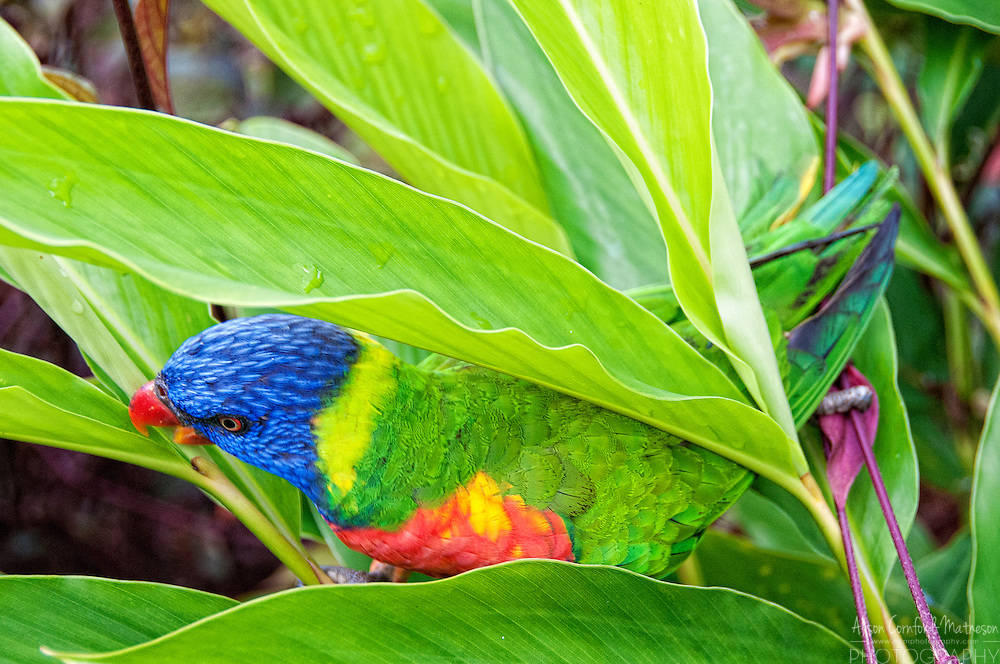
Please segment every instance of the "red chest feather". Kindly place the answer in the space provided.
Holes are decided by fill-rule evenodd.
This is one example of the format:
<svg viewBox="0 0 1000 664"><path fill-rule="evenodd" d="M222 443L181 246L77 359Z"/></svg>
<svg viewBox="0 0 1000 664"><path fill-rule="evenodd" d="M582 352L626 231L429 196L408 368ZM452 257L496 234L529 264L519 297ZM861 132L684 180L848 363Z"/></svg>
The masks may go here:
<svg viewBox="0 0 1000 664"><path fill-rule="evenodd" d="M550 510L542 510L526 505L520 496L502 495L496 482L484 472L479 472L467 486L458 489L441 507L419 508L407 522L394 531L365 528L335 529L341 540L348 546L380 561L433 576L447 576L480 567L521 558L544 558L573 561L572 544L562 519Z"/></svg>

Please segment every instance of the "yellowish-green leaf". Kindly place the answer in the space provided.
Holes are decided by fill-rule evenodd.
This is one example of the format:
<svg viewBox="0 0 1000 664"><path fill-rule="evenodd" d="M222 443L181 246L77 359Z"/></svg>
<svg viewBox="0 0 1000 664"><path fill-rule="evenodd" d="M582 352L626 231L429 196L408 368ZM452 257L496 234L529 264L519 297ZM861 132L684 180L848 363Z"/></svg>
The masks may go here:
<svg viewBox="0 0 1000 664"><path fill-rule="evenodd" d="M17 133L0 135L0 241L44 247L82 260L94 260L136 271L161 286L198 299L247 306L282 306L533 380L649 422L731 458L788 486L798 478L792 446L775 422L747 404L729 380L656 317L567 258L524 239L454 203L422 193L383 176L283 144L264 142L146 112L53 102L0 100L0 122L20 127ZM46 188L53 175L77 173L71 206L52 198ZM132 149L138 141L147 147L141 154Z"/></svg>
<svg viewBox="0 0 1000 664"><path fill-rule="evenodd" d="M795 430L733 212L714 151L711 132L711 93L706 42L694 1L626 3L609 0L512 0L577 104L629 160L649 195L668 247L670 279L685 314L708 339L726 351L741 378L758 403L776 419L791 439ZM790 453L800 471L807 469L804 458L795 443Z"/></svg>
<svg viewBox="0 0 1000 664"><path fill-rule="evenodd" d="M522 235L560 251L569 251L564 233L547 214L548 206L532 155L518 122L476 59L433 11L418 0L373 0L357 3L312 0L290 3L279 0L208 0L207 4L238 29L353 129L410 183L424 190L461 202Z"/></svg>

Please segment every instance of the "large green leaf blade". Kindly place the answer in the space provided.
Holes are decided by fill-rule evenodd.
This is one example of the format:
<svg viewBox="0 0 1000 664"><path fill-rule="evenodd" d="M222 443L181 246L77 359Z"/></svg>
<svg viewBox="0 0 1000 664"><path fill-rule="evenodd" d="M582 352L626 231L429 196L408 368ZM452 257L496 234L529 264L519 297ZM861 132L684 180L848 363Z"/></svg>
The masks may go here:
<svg viewBox="0 0 1000 664"><path fill-rule="evenodd" d="M994 389L975 465L970 511L973 557L968 589L971 631L969 644L970 654L981 658L995 652L997 627L1000 623L1000 558L997 554L1000 549L1000 533L996 527L1000 519L1000 406L1000 381Z"/></svg>
<svg viewBox="0 0 1000 664"><path fill-rule="evenodd" d="M55 661L41 652L40 648L63 650L107 650L140 644L235 605L237 601L218 595L169 585L74 576L32 576L10 575L0 577L0 662L12 664L50 663Z"/></svg>
<svg viewBox="0 0 1000 664"><path fill-rule="evenodd" d="M584 116L566 91L549 61L507 0L478 0L475 4L485 66L492 72L521 119L535 153L543 184L549 197L554 216L566 230L578 261L608 283L620 289L662 282L667 271L666 253L655 221L611 147L598 129Z"/></svg>
<svg viewBox="0 0 1000 664"><path fill-rule="evenodd" d="M933 15L954 23L973 25L983 30L1000 34L1000 5L992 0L889 0L890 3L904 9L918 11Z"/></svg>
<svg viewBox="0 0 1000 664"><path fill-rule="evenodd" d="M254 660L310 662L398 662L453 661L476 662L680 662L735 661L770 664L775 661L822 662L846 661L852 654L850 646L827 630L767 602L734 591L670 585L614 568L577 566L552 562L524 561L472 572L448 580L419 584L377 584L304 588L252 601L144 645L103 655L61 655L63 660L126 663L175 661L196 652L203 664L218 664Z"/></svg>
<svg viewBox="0 0 1000 664"><path fill-rule="evenodd" d="M547 214L547 201L538 181L538 172L520 126L482 67L432 10L419 0L376 0L356 4L318 0L290 3L277 0L209 0L206 4L237 28L344 121L414 186L463 203L528 238L564 252L568 246L565 236Z"/></svg>
<svg viewBox="0 0 1000 664"><path fill-rule="evenodd" d="M713 90L712 130L725 180L738 217L742 216L754 198L762 193L761 189L781 175L799 177L813 159L819 159L819 147L807 113L799 97L769 59L759 39L731 0L698 0L699 13L707 35L709 54L709 71Z"/></svg>
<svg viewBox="0 0 1000 664"><path fill-rule="evenodd" d="M710 243L708 223L713 193L710 142L711 93L707 73L705 45L697 14L689 2L651 3L583 2L579 0L512 0L514 4L578 106L604 132L630 162L652 202L668 245L671 280L688 315L701 327L721 331L710 280Z"/></svg>
<svg viewBox="0 0 1000 664"><path fill-rule="evenodd" d="M798 477L789 442L772 419L745 404L732 382L651 314L564 257L519 237L460 206L419 192L387 178L290 146L248 139L176 119L138 111L58 103L0 100L0 118L22 129L0 139L0 182L7 193L0 202L0 241L41 245L83 260L95 260L133 269L155 282L190 297L238 305L280 305L533 380L620 411L681 435L786 484ZM79 178L69 207L52 198L43 186L54 174L69 171ZM77 130L71 137L58 128L67 123ZM138 140L148 147L139 155L132 148Z"/></svg>
<svg viewBox="0 0 1000 664"><path fill-rule="evenodd" d="M131 392L154 374L183 340L213 324L205 304L170 292L138 276L61 257L10 247L0 247L0 267L74 340L107 389L126 402ZM215 450L210 450L218 466L261 508L290 541L298 542L301 507L299 492L283 480ZM0 72L4 94L27 96L51 96L41 72L37 58L10 27L0 19L0 49L10 57ZM12 392L7 395L8 404L20 403L18 432L9 437L37 442L53 421L60 424L77 421L79 413L66 414L59 393L42 396ZM134 435L122 450L114 448L115 433L109 433L107 447L98 442L83 450L144 465L164 463L139 454L144 447ZM71 206L75 177L55 176L46 189L56 202ZM157 452L168 456L168 471L192 480L191 469L166 447L155 447ZM309 132L293 126L276 126L274 121L262 130L285 131L280 137L287 139L289 133L300 138ZM57 432L44 442L64 447L68 444ZM260 132L262 121L256 122L256 129Z"/></svg>
<svg viewBox="0 0 1000 664"><path fill-rule="evenodd" d="M777 420L790 437L796 436L773 352L711 136L711 95L705 38L694 2L622 3L609 0L512 0L577 104L624 155L652 203L668 247L670 279L685 314L706 337L725 351L756 402ZM804 472L806 463L800 458L795 465Z"/></svg>

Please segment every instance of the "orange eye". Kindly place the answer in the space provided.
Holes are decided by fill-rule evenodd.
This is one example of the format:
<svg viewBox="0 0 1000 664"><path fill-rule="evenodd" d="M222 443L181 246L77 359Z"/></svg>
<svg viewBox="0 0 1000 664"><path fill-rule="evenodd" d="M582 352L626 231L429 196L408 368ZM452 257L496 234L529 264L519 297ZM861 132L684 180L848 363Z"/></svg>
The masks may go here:
<svg viewBox="0 0 1000 664"><path fill-rule="evenodd" d="M155 384L155 392L157 396L161 399L166 399L167 395L166 389L163 385L159 384Z"/></svg>
<svg viewBox="0 0 1000 664"><path fill-rule="evenodd" d="M220 426L226 430L234 433L242 431L244 428L244 422L240 418L222 415L223 416L218 416L217 421Z"/></svg>

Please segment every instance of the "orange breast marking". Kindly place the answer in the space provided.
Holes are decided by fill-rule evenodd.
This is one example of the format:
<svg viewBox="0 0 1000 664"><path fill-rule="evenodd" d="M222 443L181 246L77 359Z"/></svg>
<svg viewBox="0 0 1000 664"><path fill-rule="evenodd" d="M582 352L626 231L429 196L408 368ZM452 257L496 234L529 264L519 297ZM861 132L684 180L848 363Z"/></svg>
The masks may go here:
<svg viewBox="0 0 1000 664"><path fill-rule="evenodd" d="M395 531L388 531L372 528L333 528L347 546L381 561L434 576L447 576L483 566L520 558L544 558L573 561L572 544L562 518L550 510L540 510L526 504L519 495L503 495L496 482L484 472L479 472L466 486L458 489L440 507L419 507L410 519Z"/></svg>

